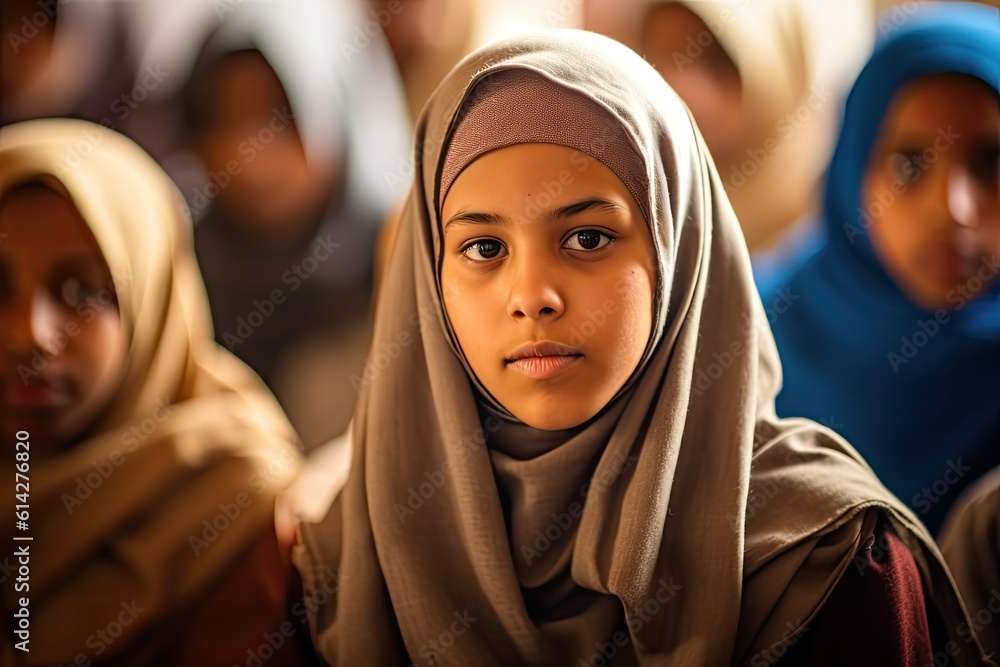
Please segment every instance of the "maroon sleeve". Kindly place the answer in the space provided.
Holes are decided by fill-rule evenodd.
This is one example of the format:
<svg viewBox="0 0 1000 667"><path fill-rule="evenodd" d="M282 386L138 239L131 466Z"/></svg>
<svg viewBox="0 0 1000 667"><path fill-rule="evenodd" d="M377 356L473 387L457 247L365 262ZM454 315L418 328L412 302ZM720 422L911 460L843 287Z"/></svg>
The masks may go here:
<svg viewBox="0 0 1000 667"><path fill-rule="evenodd" d="M869 665L883 667L923 667L934 664L934 648L943 638L936 614L928 615L920 575L915 561L907 548L883 519L868 537L826 602L798 640L776 665Z"/></svg>
<svg viewBox="0 0 1000 667"><path fill-rule="evenodd" d="M265 665L269 667L302 667L309 664L309 656L303 653L301 640L309 628L291 617L286 610L289 586L296 585L289 579L298 575L281 553L291 546L282 544L273 527L269 524L242 559L232 567L216 588L199 601L172 642L170 658L157 663L180 667L192 666Z"/></svg>

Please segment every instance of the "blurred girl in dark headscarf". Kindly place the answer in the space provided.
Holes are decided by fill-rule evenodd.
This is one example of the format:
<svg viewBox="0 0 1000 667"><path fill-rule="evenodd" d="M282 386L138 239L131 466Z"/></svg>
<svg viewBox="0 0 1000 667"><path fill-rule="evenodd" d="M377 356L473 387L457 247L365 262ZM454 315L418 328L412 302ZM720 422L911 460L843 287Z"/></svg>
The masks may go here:
<svg viewBox="0 0 1000 667"><path fill-rule="evenodd" d="M289 397L301 382L282 375L291 355L312 338L347 340L330 352L339 371L329 373L312 393L325 396L324 417L336 416L337 425L327 423L325 437L336 435L347 423L355 394L350 371L358 372L367 346L367 319L371 293L374 244L379 224L404 191L410 175L406 109L391 57L377 22L347 2L292 0L281 2L216 3L182 2L168 15L146 54L146 64L162 63L175 87L156 91L181 95L186 144L198 159L193 172L178 169L181 157L166 158L194 212L196 249L208 289L217 340L250 364L275 390L296 423L297 407ZM312 361L323 366L330 358Z"/></svg>

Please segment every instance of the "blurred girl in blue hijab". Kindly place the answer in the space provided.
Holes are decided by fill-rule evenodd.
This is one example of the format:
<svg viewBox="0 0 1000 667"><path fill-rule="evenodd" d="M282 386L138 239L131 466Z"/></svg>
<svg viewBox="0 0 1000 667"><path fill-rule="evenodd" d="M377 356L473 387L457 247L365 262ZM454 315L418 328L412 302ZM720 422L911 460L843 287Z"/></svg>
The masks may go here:
<svg viewBox="0 0 1000 667"><path fill-rule="evenodd" d="M784 387L777 400L779 416L808 416L832 426L856 446L890 490L911 506L932 530L936 530L954 498L969 483L1000 462L1000 421L996 385L1000 370L1000 198L998 194L998 82L1000 78L1000 17L997 9L970 3L927 3L901 16L883 36L847 100L840 138L830 166L824 204L825 228L822 242L787 253L775 271L758 273L758 284L784 367Z"/></svg>

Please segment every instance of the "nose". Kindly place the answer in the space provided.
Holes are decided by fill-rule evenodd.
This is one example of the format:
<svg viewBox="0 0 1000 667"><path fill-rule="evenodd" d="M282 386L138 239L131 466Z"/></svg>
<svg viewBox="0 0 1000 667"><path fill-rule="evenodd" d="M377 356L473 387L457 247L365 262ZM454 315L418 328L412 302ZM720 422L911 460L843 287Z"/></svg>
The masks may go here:
<svg viewBox="0 0 1000 667"><path fill-rule="evenodd" d="M960 166L956 166L948 172L946 198L948 211L953 220L963 227L973 227L977 224L979 216L978 212L979 206L977 189L973 176Z"/></svg>
<svg viewBox="0 0 1000 667"><path fill-rule="evenodd" d="M61 320L58 307L44 291L40 289L23 298L16 299L10 310L10 317L5 328L8 341L7 347L10 351L20 356L26 356L36 349L49 352L51 356L55 352L50 349L55 343Z"/></svg>
<svg viewBox="0 0 1000 667"><path fill-rule="evenodd" d="M563 314L565 307L562 291L558 284L558 268L555 264L556 259L542 253L533 253L527 251L519 253L520 257L511 256L506 267L509 272L509 290L507 314L515 320L525 320L558 319Z"/></svg>

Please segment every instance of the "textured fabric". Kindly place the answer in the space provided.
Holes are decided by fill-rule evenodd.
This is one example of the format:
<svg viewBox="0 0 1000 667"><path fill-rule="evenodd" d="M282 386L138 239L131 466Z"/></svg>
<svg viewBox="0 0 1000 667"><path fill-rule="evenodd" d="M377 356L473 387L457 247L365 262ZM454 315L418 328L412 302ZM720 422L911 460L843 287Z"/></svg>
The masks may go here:
<svg viewBox="0 0 1000 667"><path fill-rule="evenodd" d="M818 208L824 164L833 146L841 96L861 66L873 40L872 18L868 0L846 0L833 5L806 0L650 0L650 5L681 4L703 20L737 68L741 80L743 111L749 128L747 150L730 164L717 163L721 180L737 214L751 252L771 246L794 221ZM692 35L687 49L674 55L675 59L699 58L702 36Z"/></svg>
<svg viewBox="0 0 1000 667"><path fill-rule="evenodd" d="M997 468L969 488L958 501L945 524L939 540L941 550L954 577L972 620L971 629L978 632L984 647L997 660L1000 656L1000 468Z"/></svg>
<svg viewBox="0 0 1000 667"><path fill-rule="evenodd" d="M634 151L628 149L631 143L623 127L615 121L614 116L580 94L561 86L539 74L520 70L512 70L487 78L472 91L449 141L442 167L439 206L443 203L450 187L463 169L480 156L492 150L521 143L551 143L575 148L599 160L611 169L627 187L639 205L645 218L649 219L648 198L644 185L647 179L642 161Z"/></svg>
<svg viewBox="0 0 1000 667"><path fill-rule="evenodd" d="M777 421L772 411L781 373L737 222L687 109L652 68L633 52L607 38L579 31L552 31L493 44L469 56L442 82L417 124L418 169L378 304L373 351L394 349L393 361L362 389L354 421L352 467L348 482L320 524L303 524L294 556L308 594L323 599L310 616L318 651L332 664L577 665L614 648L614 664L739 664L782 641L788 624L808 624L854 556L869 508L883 508L916 561L931 601L952 628L965 617L933 541L842 439L809 421ZM443 308L438 267L441 258L440 177L447 139L467 95L482 79L515 68L535 71L611 112L646 165L645 188L658 274L650 348L628 388L591 421L567 432L539 431L505 417L480 400ZM962 664L977 664L972 650L959 657ZM710 366L725 352L726 368ZM540 554L528 563L526 545Z"/></svg>
<svg viewBox="0 0 1000 667"><path fill-rule="evenodd" d="M266 531L274 531L274 496L293 478L300 464L295 435L276 402L251 370L212 342L207 302L192 250L189 219L179 194L159 167L129 139L85 121L41 120L4 127L0 140L0 194L28 180L53 179L65 190L93 234L113 274L127 350L124 374L104 416L81 441L52 459L31 465L31 519L34 532L31 567L31 664L71 664L78 654L91 654L86 638L120 614L125 603L142 609L108 648L105 657L133 655L128 664L142 665L173 640L166 628L182 633L184 614L235 565ZM214 522L223 504L234 504L241 492L250 498L230 525L202 548L192 548L191 537L204 540L205 522ZM96 487L79 488L103 466L112 469ZM67 157L88 151L74 169L65 168ZM164 642L150 643L149 632ZM6 587L8 605L15 592Z"/></svg>
<svg viewBox="0 0 1000 667"><path fill-rule="evenodd" d="M874 516L871 529L864 531L863 542L852 563L813 622L800 633L789 633L784 647L775 652L755 656L750 667L772 664L781 655L776 665L808 665L812 667L839 667L843 665L882 667L923 667L934 662L934 653L947 651L944 642L934 645L930 621L925 607L920 574L906 547L880 517Z"/></svg>
<svg viewBox="0 0 1000 667"><path fill-rule="evenodd" d="M883 118L893 97L905 84L927 75L951 72L977 77L996 89L1000 82L1000 11L966 3L925 3L879 45L848 98L839 142L830 168L825 200L825 238L788 255L759 286L781 356L785 382L776 404L779 416L807 416L832 426L858 449L888 488L919 513L926 525L935 532L953 500L966 485L1000 462L1000 411L996 410L994 378L1000 373L1000 284L970 302L955 291L954 308L936 313L918 307L904 295L877 259L867 228L869 221L861 196L862 179Z"/></svg>

